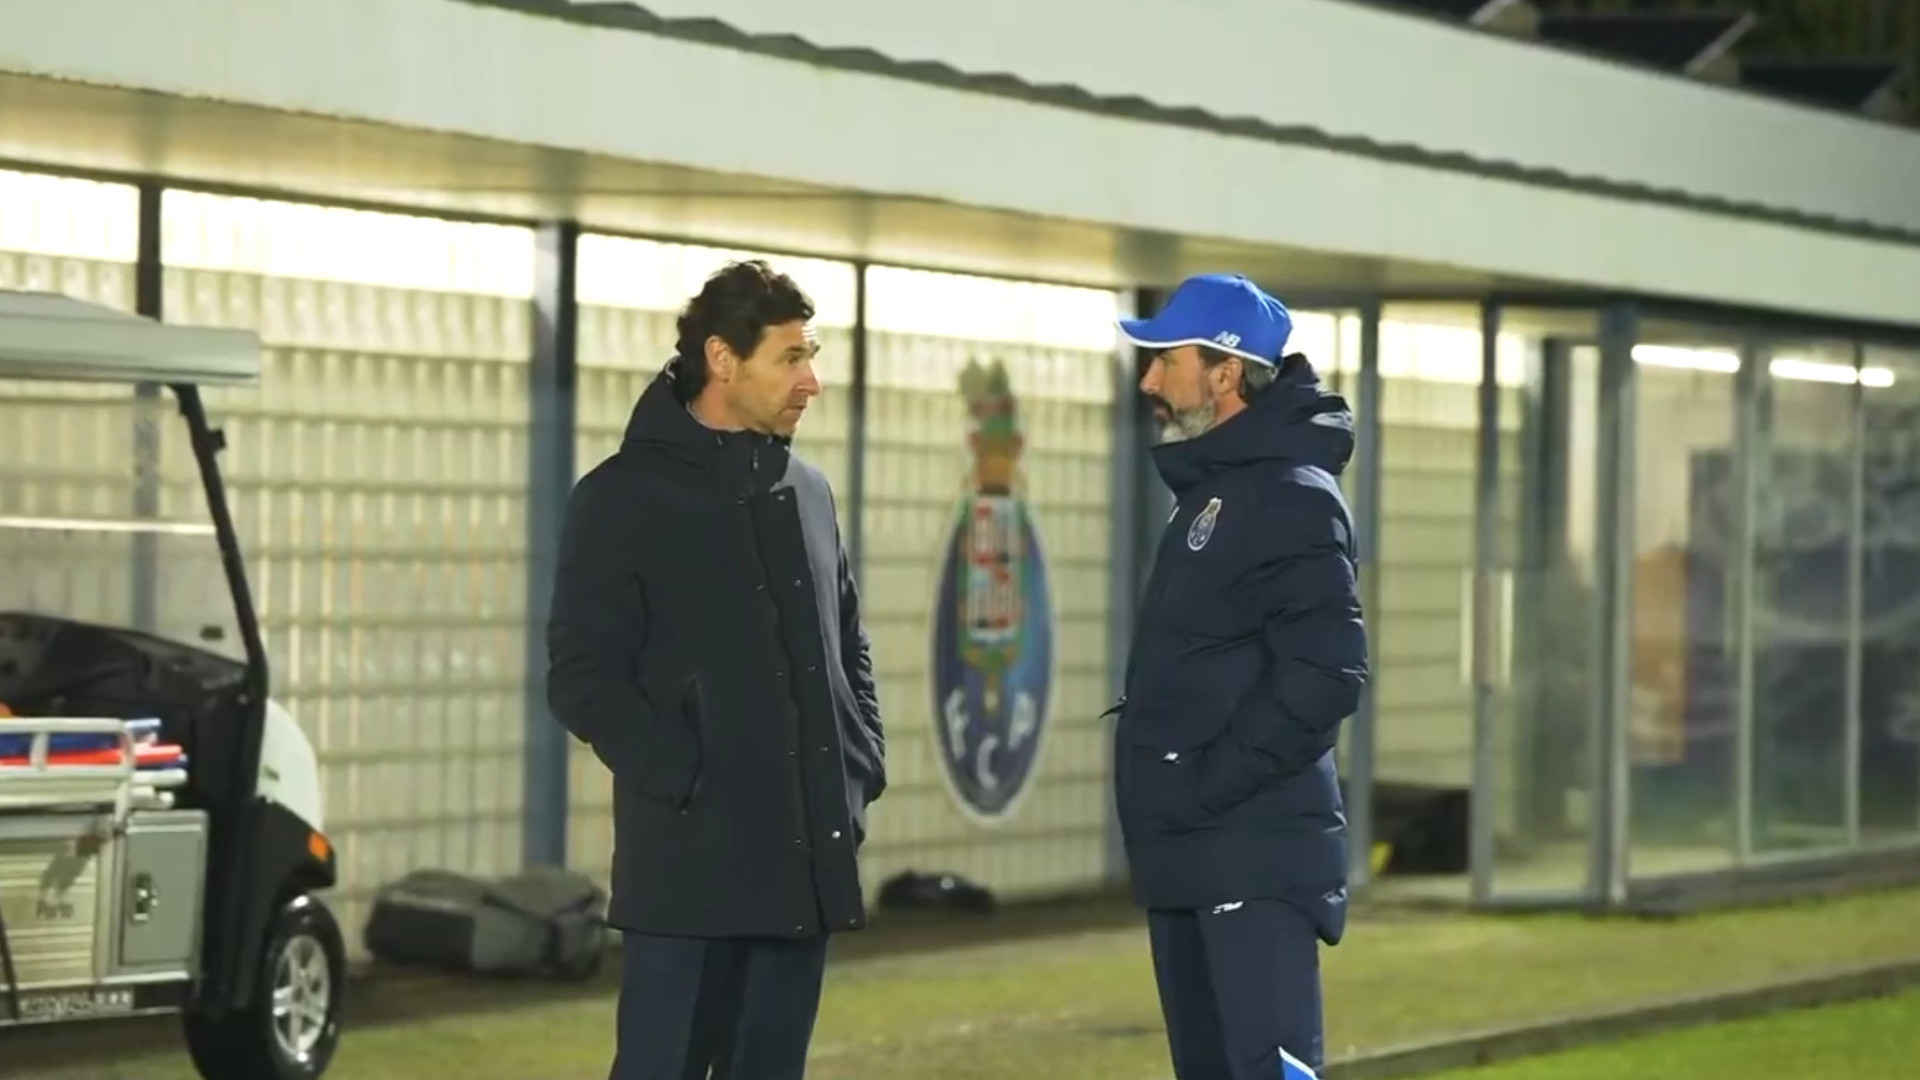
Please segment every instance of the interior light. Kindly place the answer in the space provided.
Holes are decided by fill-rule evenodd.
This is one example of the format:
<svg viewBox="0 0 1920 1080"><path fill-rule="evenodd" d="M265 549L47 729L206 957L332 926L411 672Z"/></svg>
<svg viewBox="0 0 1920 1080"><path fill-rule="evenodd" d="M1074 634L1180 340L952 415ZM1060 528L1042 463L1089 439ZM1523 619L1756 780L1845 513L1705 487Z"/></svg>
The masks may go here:
<svg viewBox="0 0 1920 1080"><path fill-rule="evenodd" d="M1741 367L1738 356L1729 352L1710 350L1697 350L1674 346L1650 345L1634 345L1631 356L1636 363L1664 367L1725 373L1736 373Z"/></svg>
<svg viewBox="0 0 1920 1080"><path fill-rule="evenodd" d="M1894 382L1893 372L1885 368L1871 367L1857 371L1850 365L1781 355L1769 361L1768 372L1773 378L1850 385L1858 381L1860 385L1872 388L1890 387ZM1731 374L1740 371L1741 364L1738 355L1728 351L1691 349L1682 347L1644 344L1634 346L1632 356L1636 364Z"/></svg>

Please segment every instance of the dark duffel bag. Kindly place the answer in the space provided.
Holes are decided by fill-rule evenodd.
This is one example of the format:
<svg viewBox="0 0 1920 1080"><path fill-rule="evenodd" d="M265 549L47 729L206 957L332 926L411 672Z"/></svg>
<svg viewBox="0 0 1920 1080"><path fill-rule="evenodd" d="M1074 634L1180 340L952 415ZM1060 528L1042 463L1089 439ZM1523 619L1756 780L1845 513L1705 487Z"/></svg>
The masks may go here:
<svg viewBox="0 0 1920 1080"><path fill-rule="evenodd" d="M539 869L490 880L439 870L415 871L379 889L364 935L366 946L373 955L389 963L487 975L545 975L582 979L591 977L598 969L606 945L605 892L588 877L561 870Z"/></svg>

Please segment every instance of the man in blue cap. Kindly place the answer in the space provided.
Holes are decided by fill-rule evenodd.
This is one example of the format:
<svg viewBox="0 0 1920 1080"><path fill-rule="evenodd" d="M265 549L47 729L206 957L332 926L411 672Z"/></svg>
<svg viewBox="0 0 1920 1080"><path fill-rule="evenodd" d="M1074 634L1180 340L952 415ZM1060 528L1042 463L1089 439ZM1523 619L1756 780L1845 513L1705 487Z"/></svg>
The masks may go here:
<svg viewBox="0 0 1920 1080"><path fill-rule="evenodd" d="M1318 949L1343 936L1347 894L1345 820L1333 753L1342 721L1355 710L1368 674L1368 648L1357 591L1354 526L1337 481L1354 448L1352 414L1343 399L1325 389L1304 356L1285 353L1292 321L1284 305L1241 276L1202 275L1185 281L1154 318L1120 321L1122 333L1152 355L1139 384L1165 425L1166 441L1153 449L1154 461L1177 501L1159 546L1131 645L1114 746L1116 797L1136 902L1146 909L1159 993L1178 1080L1268 1080L1312 1077L1324 1064Z"/></svg>

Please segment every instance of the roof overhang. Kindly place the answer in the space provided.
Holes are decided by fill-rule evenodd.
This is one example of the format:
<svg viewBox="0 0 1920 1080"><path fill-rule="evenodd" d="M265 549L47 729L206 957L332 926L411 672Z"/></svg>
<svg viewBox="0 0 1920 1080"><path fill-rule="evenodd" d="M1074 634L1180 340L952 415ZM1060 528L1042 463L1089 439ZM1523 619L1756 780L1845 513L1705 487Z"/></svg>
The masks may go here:
<svg viewBox="0 0 1920 1080"><path fill-rule="evenodd" d="M368 0L352 5L181 0L163 7L71 0L1 40L0 159L121 176L532 221L570 219L591 230L1110 287L1168 284L1193 271L1236 269L1285 289L1393 293L1566 289L1640 294L1904 326L1919 325L1920 237L1535 168L1524 168L1202 109L1167 109L1142 100L817 50L690 27L654 33L448 0ZM103 40L96 30L108 7L124 32ZM638 18L629 4L599 4L599 17ZM1452 77L1433 88L1462 94L1482 81ZM366 49L370 23L391 37L391 48ZM155 40L193 42L193 49L151 48Z"/></svg>

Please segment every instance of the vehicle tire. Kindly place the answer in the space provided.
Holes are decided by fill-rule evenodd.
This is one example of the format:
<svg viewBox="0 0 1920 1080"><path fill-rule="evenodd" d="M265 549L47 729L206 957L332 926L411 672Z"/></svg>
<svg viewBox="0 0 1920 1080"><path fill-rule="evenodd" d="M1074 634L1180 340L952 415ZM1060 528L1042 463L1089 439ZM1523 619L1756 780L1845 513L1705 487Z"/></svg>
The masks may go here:
<svg viewBox="0 0 1920 1080"><path fill-rule="evenodd" d="M345 944L338 924L322 902L302 893L284 900L270 923L257 963L254 1000L244 1009L214 1019L186 1016L187 1042L193 1060L203 1080L316 1080L326 1072L339 1041L346 972Z"/></svg>

